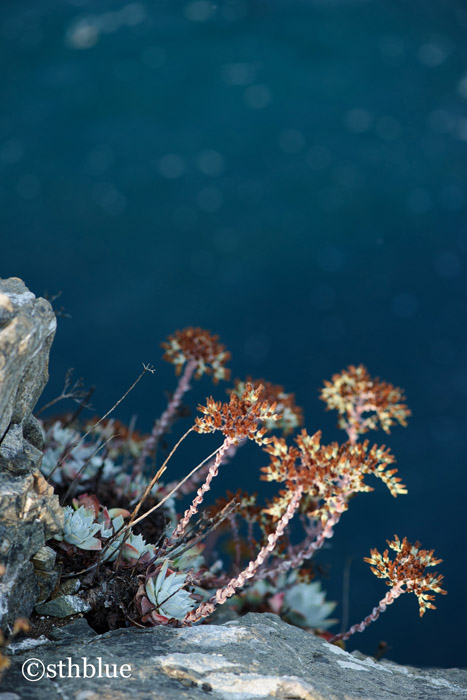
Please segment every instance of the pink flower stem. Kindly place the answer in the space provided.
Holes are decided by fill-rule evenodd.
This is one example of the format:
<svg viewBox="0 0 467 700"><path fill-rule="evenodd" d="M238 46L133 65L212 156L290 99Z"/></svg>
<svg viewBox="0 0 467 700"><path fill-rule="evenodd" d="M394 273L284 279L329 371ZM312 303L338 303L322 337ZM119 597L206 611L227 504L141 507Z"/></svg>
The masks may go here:
<svg viewBox="0 0 467 700"><path fill-rule="evenodd" d="M210 462L210 465L206 479L203 485L198 489L197 493L190 506L185 512L183 517L178 524L170 538L170 542L179 539L184 533L189 522L193 515L197 513L198 509L202 502L205 494L210 488L212 480L217 476L219 468L225 454L229 449L232 444L232 438L225 438L224 442L217 454L213 462Z"/></svg>
<svg viewBox="0 0 467 700"><path fill-rule="evenodd" d="M287 572L291 569L299 567L303 561L312 557L314 553L322 547L326 539L332 538L335 525L340 521L341 514L348 508L343 498L335 506L335 512L326 521L320 532L314 540L300 549L299 551L292 555L287 559L283 560L276 566L272 568L265 568L257 574L257 580Z"/></svg>
<svg viewBox="0 0 467 700"><path fill-rule="evenodd" d="M185 616L184 622L189 624L194 623L211 614L217 606L226 602L228 598L234 595L238 589L243 587L248 579L254 577L259 566L261 566L265 560L274 549L279 539L283 534L286 527L299 506L303 491L302 486L298 486L294 492L285 512L278 522L275 531L268 535L268 543L262 547L255 560L250 562L246 568L237 576L231 579L229 583L223 588L217 590L215 594L209 601L201 603L196 610L192 611Z"/></svg>
<svg viewBox="0 0 467 700"><path fill-rule="evenodd" d="M177 409L181 402L183 396L190 388L190 382L197 365L195 360L188 361L180 378L177 387L164 412L159 419L155 422L151 433L143 445L141 453L133 468L132 477L135 477L137 474L142 473L145 461L148 456L156 447L160 436L164 434L172 421Z"/></svg>
<svg viewBox="0 0 467 700"><path fill-rule="evenodd" d="M385 596L372 611L362 622L354 625L346 632L335 635L328 641L333 642L341 640L347 640L350 636L356 632L362 632L374 621L378 619L379 615L386 610L388 605L392 604L405 590L402 587L404 582L399 582L389 590Z"/></svg>
<svg viewBox="0 0 467 700"><path fill-rule="evenodd" d="M192 493L205 479L210 469L214 463L215 459L214 457L212 460L208 462L188 479L184 483L178 490L175 497L180 497ZM237 444L233 443L224 454L223 463L231 460L235 455L239 447L246 442L246 438L238 442ZM177 482L171 482L165 485L166 490L170 491Z"/></svg>
<svg viewBox="0 0 467 700"><path fill-rule="evenodd" d="M371 411L377 412L377 406L367 402L374 397L371 392L366 392L357 396L356 406L352 407L350 414L350 419L345 428L349 438L349 442L354 445L358 440L359 433L363 431L368 422L368 419L363 419L361 414Z"/></svg>

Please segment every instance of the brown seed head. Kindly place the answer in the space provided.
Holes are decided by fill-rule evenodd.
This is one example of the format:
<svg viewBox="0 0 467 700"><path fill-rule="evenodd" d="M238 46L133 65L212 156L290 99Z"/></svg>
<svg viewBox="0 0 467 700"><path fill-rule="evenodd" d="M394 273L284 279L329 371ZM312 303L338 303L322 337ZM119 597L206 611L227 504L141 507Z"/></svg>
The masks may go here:
<svg viewBox="0 0 467 700"><path fill-rule="evenodd" d="M389 557L389 550L386 549L382 555L375 549L371 549L371 556L363 559L370 564L372 572L378 577L388 579L386 582L388 586L405 585L404 592L412 592L417 596L420 609L420 616L422 616L428 608L434 609L437 607L430 602L435 598L427 592L431 591L435 593L446 594L447 592L440 587L444 576L436 573L426 573L426 568L439 564L443 560L434 558L434 550L424 550L420 548L420 542L410 543L405 536L402 542L396 534L393 541L387 540L389 547L397 553L393 562Z"/></svg>
<svg viewBox="0 0 467 700"><path fill-rule="evenodd" d="M333 511L337 504L346 500L354 493L374 490L364 482L365 474L372 474L382 480L394 496L407 492L400 479L394 476L396 469L387 469L388 465L394 463L394 457L385 446L380 447L373 445L370 449L368 440L362 443L352 444L348 442L341 445L336 442L326 445L321 445L321 431L310 436L305 429L295 438L296 446L288 446L284 439L274 437L271 443L264 450L270 454L270 465L261 469L264 473L262 480L284 482L289 491L284 491L273 507L276 515L287 504L291 493L300 485L314 504L313 517L326 517Z"/></svg>
<svg viewBox="0 0 467 700"><path fill-rule="evenodd" d="M247 384L241 397L232 391L229 403L216 402L212 397L208 398L206 406L199 405L198 409L204 416L195 418L195 430L200 433L208 433L220 430L224 435L235 443L245 438L253 440L260 445L268 444L272 439L264 437L268 429L265 425L267 421L274 421L279 418L275 412L276 406L260 399L263 388L260 384L255 390L251 384Z"/></svg>
<svg viewBox="0 0 467 700"><path fill-rule="evenodd" d="M355 366L351 365L340 373L333 375L332 381L325 381L320 397L327 405L327 410L336 409L339 414L339 427L362 434L379 426L386 432L390 433L390 427L397 422L403 426L407 426L407 418L411 413L404 401L405 397L402 389L370 376L367 370L363 365Z"/></svg>
<svg viewBox="0 0 467 700"><path fill-rule="evenodd" d="M277 421L270 421L267 425L268 429L281 429L284 435L290 434L297 428L303 424L303 411L295 402L295 395L286 393L281 385L277 385L262 379L254 379L247 377L246 382L239 380L235 380L234 385L234 390L239 396L243 394L247 383L255 387L262 385L263 387L262 399L271 404L276 403L276 412L279 417Z"/></svg>
<svg viewBox="0 0 467 700"><path fill-rule="evenodd" d="M229 379L231 371L223 366L231 357L230 353L226 351L225 346L217 342L219 336L213 335L208 331L200 328L189 327L178 331L168 337L167 341L160 345L166 350L163 359L175 365L177 376L181 373L183 365L190 360L196 363L195 377L200 378L204 373L213 375L213 380L215 384L221 379Z"/></svg>

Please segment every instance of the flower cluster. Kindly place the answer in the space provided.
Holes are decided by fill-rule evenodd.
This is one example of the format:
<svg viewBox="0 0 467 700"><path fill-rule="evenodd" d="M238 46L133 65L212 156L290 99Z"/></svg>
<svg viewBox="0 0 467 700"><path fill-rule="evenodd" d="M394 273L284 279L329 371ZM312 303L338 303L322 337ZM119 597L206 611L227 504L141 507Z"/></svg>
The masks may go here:
<svg viewBox="0 0 467 700"><path fill-rule="evenodd" d="M259 400L263 390L262 384L255 388L247 382L244 391L240 397L235 392L231 392L229 403L216 402L211 396L207 401L206 406L198 406L198 410L202 413L204 417L197 417L195 421L195 430L200 433L210 433L218 430L222 432L224 436L236 444L243 439L253 440L259 445L267 444L272 439L264 437L268 430L265 422L278 420L279 417L276 412L276 404L269 405L267 401Z"/></svg>
<svg viewBox="0 0 467 700"><path fill-rule="evenodd" d="M220 379L228 379L231 371L224 367L225 363L230 359L230 354L223 345L218 342L218 335L213 335L208 331L200 328L188 327L169 336L166 342L160 344L166 352L162 358L175 365L177 376L181 373L183 365L191 361L196 365L195 377L199 379L204 373L213 375L213 380L216 384Z"/></svg>
<svg viewBox="0 0 467 700"><path fill-rule="evenodd" d="M324 519L333 513L337 502L344 508L349 497L354 493L373 491L372 487L365 483L364 478L368 473L382 479L394 497L408 492L399 478L394 476L398 469L387 469L388 465L394 462L394 457L387 448L374 445L370 448L368 441L356 444L346 443L340 445L336 442L326 445L321 445L321 430L310 436L304 428L295 440L297 447L289 447L283 438L273 438L272 444L265 447L271 458L270 464L263 468L262 480L282 482L288 489L280 493L267 511L276 518L280 516L295 490L299 485L311 500L314 517Z"/></svg>
<svg viewBox="0 0 467 700"><path fill-rule="evenodd" d="M295 395L292 393L286 393L281 385L277 385L262 379L254 380L250 377L247 377L246 381L235 380L234 385L234 391L238 396L242 396L248 383L254 387L263 386L262 400L275 405L278 417L275 421L270 420L266 421L265 425L269 430L278 429L282 431L285 436L290 434L296 429L303 424L303 411L295 402Z"/></svg>
<svg viewBox="0 0 467 700"><path fill-rule="evenodd" d="M187 626L199 622L227 602L240 612L253 609L276 612L291 622L307 629L323 630L335 622L328 618L335 604L327 601L309 561L332 535L355 493L374 491L366 476L379 478L394 497L408 492L394 466L395 458L387 447L358 439L371 429L381 428L388 433L395 422L405 426L409 413L402 390L371 376L363 365L349 367L326 382L321 394L329 409L338 410L340 426L347 432L348 441L323 444L321 430L311 434L304 429L289 443L286 437L304 423L301 409L283 388L262 380L237 380L226 403L208 397L194 423L177 442L151 478L146 467L157 465L160 436L168 434L181 414L181 403L193 376L212 375L215 382L228 377L229 371L224 366L230 355L210 332L196 327L175 332L164 345L166 359L174 364L180 377L164 413L155 421L150 436L141 436L115 421L88 422L84 436L73 426L57 421L47 427L43 469L72 505L65 506L63 531L55 536L54 546L67 575L80 576L86 598L95 602L98 628L105 617L106 630L122 624ZM343 639L368 627L401 593L412 592L419 598L420 615L433 606L433 593L446 593L441 587L442 576L425 570L441 562L432 553L395 536L387 545L396 553L394 560L374 549L366 560L377 577L386 579L390 590L365 619L332 639ZM261 467L261 479L279 484L280 491L262 506L254 496L240 490L199 511L221 467L232 460L248 439L256 443L269 456L269 465ZM175 451L192 432L200 434L221 433L222 443L182 479L165 485L158 481ZM232 568L224 570L221 560L208 560L222 525L231 535ZM195 492L189 505L176 521L173 496ZM291 526L293 517L303 531L301 542L293 543L297 528ZM282 430L283 437L266 435L275 428ZM73 490L88 491L72 500ZM108 509L101 502L115 506Z"/></svg>
<svg viewBox="0 0 467 700"><path fill-rule="evenodd" d="M407 418L412 414L404 402L405 397L403 391L389 383L371 377L363 365L355 366L351 365L340 373L334 374L331 381L325 381L320 397L327 405L327 409L336 409L339 414L339 427L347 431L351 440L355 441L358 434L362 434L379 426L388 434L391 426L397 422L403 426L407 426Z"/></svg>
<svg viewBox="0 0 467 700"><path fill-rule="evenodd" d="M434 600L434 596L429 594L430 591L434 593L447 594L441 587L441 583L444 577L436 572L426 573L425 568L438 565L443 560L434 558L434 550L424 550L420 548L420 542L410 543L405 536L402 542L396 534L393 541L387 540L387 544L396 554L394 561L390 560L387 548L381 555L376 548L371 550L371 557L363 558L370 566L373 573L379 578L388 579L385 583L389 586L399 586L403 588L402 592L412 592L418 597L420 616L423 616L427 608L437 609L430 601Z"/></svg>
<svg viewBox="0 0 467 700"><path fill-rule="evenodd" d="M330 641L347 640L353 633L362 632L373 622L403 593L412 592L417 596L420 610L420 616L423 616L427 608L437 608L431 602L435 597L429 593L447 594L440 586L443 577L435 572L431 574L425 571L427 567L434 566L443 560L433 558L434 551L420 549L420 543L411 544L405 537L402 542L396 534L393 541L387 541L389 547L397 553L394 561L390 561L388 549L382 555L375 549L371 549L371 557L363 559L371 565L372 572L379 578L387 578L386 584L391 587L384 597L362 621L354 625L346 632L333 636Z"/></svg>

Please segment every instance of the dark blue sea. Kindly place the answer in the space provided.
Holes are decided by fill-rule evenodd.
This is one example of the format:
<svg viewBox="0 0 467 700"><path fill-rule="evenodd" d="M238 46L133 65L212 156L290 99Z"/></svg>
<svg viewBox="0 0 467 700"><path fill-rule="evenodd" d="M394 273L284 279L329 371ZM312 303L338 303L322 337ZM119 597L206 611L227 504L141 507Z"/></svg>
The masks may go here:
<svg viewBox="0 0 467 700"><path fill-rule="evenodd" d="M343 572L350 566L350 624L360 621L386 592L386 585L372 575L363 557L397 533L436 551L448 591L420 620L415 596L404 595L377 622L347 645L373 654L382 639L389 645L388 657L403 663L437 666L466 666L467 310L467 3L463 0L170 0L2 0L0 7L0 277L20 276L37 295L61 295L53 304L63 310L52 352L49 384L41 403L59 394L67 368L95 387L94 412L102 415L126 391L146 361L157 367L155 376L147 375L115 414L125 421L137 414L140 430L149 430L175 385L174 369L162 361L159 343L175 330L192 324L215 331L231 352L233 377L263 377L296 394L310 433L322 427L324 442L345 438L317 395L323 381L350 364L364 363L371 373L404 388L413 414L408 427L369 436L391 447L409 494L394 499L383 486L353 499L328 548L318 558L328 599L340 601L337 615L342 618ZM223 495L226 488L262 489L257 469L265 464L265 454L252 448L225 469L213 495ZM202 436L189 437L168 480L185 473L205 450ZM226 389L203 378L187 397L193 408L210 393L224 399ZM173 439L190 425L188 418L174 428Z"/></svg>

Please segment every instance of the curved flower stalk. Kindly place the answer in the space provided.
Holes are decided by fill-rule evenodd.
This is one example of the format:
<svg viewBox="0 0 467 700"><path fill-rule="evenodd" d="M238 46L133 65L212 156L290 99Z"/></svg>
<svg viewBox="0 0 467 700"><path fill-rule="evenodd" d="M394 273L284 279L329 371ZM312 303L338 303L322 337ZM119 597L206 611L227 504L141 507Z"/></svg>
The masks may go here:
<svg viewBox="0 0 467 700"><path fill-rule="evenodd" d="M247 381L234 380L234 392L240 398L245 393L248 383L255 388L263 385L263 391L260 398L272 405L276 403L275 412L278 416L273 419L267 419L264 423L267 430L280 429L285 436L303 423L302 409L295 404L294 394L286 394L281 386L262 380L253 380L247 377ZM178 497L191 493L197 486L203 482L215 460L207 463L181 486L177 493ZM223 463L233 458L240 447L246 443L246 439L231 444L223 456ZM170 490L172 483L166 486Z"/></svg>
<svg viewBox="0 0 467 700"><path fill-rule="evenodd" d="M346 431L351 442L355 443L360 435L379 426L388 434L391 426L397 422L403 426L407 426L407 418L412 414L404 402L405 398L403 390L377 378L372 379L364 365L356 366L351 365L340 373L334 374L331 381L325 381L320 397L327 405L327 410L336 409L339 415L338 426Z"/></svg>
<svg viewBox="0 0 467 700"><path fill-rule="evenodd" d="M322 547L325 541L333 536L334 528L343 513L347 510L350 497L357 492L368 492L374 489L363 481L367 474L373 474L384 482L393 496L407 493L406 488L396 476L397 470L386 468L395 461L393 456L385 446L379 447L375 445L370 448L368 442L321 445L321 430L310 436L305 429L295 440L297 446L289 447L283 438L274 438L272 443L264 449L271 455L271 463L262 469L263 473L262 480L283 482L287 490L282 490L265 512L277 519L282 512L299 484L302 488L312 509L306 514L319 523L318 533L316 537L271 569L258 572L258 576L263 577L285 572L300 565Z"/></svg>
<svg viewBox="0 0 467 700"><path fill-rule="evenodd" d="M275 404L269 405L267 401L261 401L260 396L263 389L261 385L254 390L251 384L247 384L241 398L232 391L229 403L215 402L212 397L207 400L207 405L197 407L204 416L195 418L195 431L202 433L211 433L219 430L224 436L224 441L210 467L203 485L199 488L191 506L187 509L171 537L172 542L183 535L190 520L202 502L205 494L210 488L212 480L217 476L220 465L232 446L237 445L244 440L249 439L254 441L261 446L269 443L272 439L264 437L267 431L264 423L278 419L275 409Z"/></svg>
<svg viewBox="0 0 467 700"><path fill-rule="evenodd" d="M255 576L257 570L264 562L269 555L275 548L278 541L283 534L287 525L293 516L299 505L303 493L303 489L300 485L293 494L285 512L279 520L274 531L268 535L268 539L267 544L262 547L255 560L250 562L246 568L240 573L236 577L232 578L226 586L217 590L215 594L209 601L201 603L197 609L187 614L183 621L186 623L194 623L212 614L217 606L223 604L236 593L237 589L242 588L245 584L247 580Z"/></svg>
<svg viewBox="0 0 467 700"><path fill-rule="evenodd" d="M190 382L193 376L198 379L204 374L212 374L214 383L216 383L221 379L228 379L231 373L224 365L230 358L230 354L222 344L218 343L218 336L200 328L188 327L169 336L166 342L161 344L165 351L163 359L175 365L177 375L181 375L178 385L163 414L155 423L150 435L143 445L140 456L135 464L133 472L135 474L142 471L144 463L149 454L156 448L159 438L166 432L174 418L183 396L190 388Z"/></svg>
<svg viewBox="0 0 467 700"><path fill-rule="evenodd" d="M179 498L193 492L198 486L204 482L209 472L215 461L215 457L208 461L197 471L185 481L182 485L178 487L176 493L174 494L175 498ZM224 452L223 461L224 465L227 462L232 460L236 454L238 449L245 441L239 441L239 444L233 444ZM179 482L174 481L166 484L164 489L168 492L172 490Z"/></svg>
<svg viewBox="0 0 467 700"><path fill-rule="evenodd" d="M427 573L426 568L439 564L443 560L434 558L434 550L422 550L418 541L413 545L405 538L401 541L396 534L393 541L387 541L389 546L396 554L395 561L391 561L387 550L381 555L376 548L371 550L371 557L363 559L370 564L372 571L377 577L387 579L386 584L391 587L387 594L361 623L353 625L347 632L336 635L330 639L331 642L348 639L354 633L363 631L403 593L412 592L418 597L420 616L422 618L427 608L436 609L432 602L434 596L429 592L444 594L448 593L440 587L444 576L435 573Z"/></svg>
<svg viewBox="0 0 467 700"><path fill-rule="evenodd" d="M171 619L182 620L192 609L195 603L189 592L184 589L187 584L187 575L179 574L168 568L168 559L150 575L141 584L136 595L136 602L141 614L141 621L152 625L167 624Z"/></svg>
<svg viewBox="0 0 467 700"><path fill-rule="evenodd" d="M101 530L101 524L95 522L95 514L93 510L81 506L76 510L70 506L66 506L64 510L64 525L62 533L54 536L54 540L64 541L81 549L97 551L102 549L101 540L95 537Z"/></svg>

